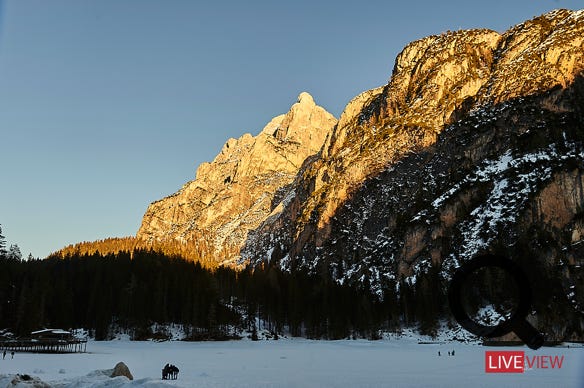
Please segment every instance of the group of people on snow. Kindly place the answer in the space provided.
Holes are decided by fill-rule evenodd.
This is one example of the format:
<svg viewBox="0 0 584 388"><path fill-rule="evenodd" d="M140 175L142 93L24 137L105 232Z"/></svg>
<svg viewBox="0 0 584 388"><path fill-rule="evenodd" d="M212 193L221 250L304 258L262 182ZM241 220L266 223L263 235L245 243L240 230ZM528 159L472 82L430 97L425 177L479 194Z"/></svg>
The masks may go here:
<svg viewBox="0 0 584 388"><path fill-rule="evenodd" d="M178 376L179 370L175 365L169 364L168 365L168 362L162 370L162 379L165 380L169 379L176 380Z"/></svg>

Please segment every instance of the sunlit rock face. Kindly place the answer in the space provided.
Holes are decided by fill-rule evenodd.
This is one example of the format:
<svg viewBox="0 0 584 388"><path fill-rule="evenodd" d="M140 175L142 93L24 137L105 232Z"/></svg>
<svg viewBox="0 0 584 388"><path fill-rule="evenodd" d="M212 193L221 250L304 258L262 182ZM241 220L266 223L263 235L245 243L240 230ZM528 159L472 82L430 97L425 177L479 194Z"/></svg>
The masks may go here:
<svg viewBox="0 0 584 388"><path fill-rule="evenodd" d="M145 214L137 238L162 241L170 240L188 241L192 239L204 239L207 255L215 256L217 261L232 260L236 258L249 230L256 229L272 210L272 203L279 200L279 190L292 182L306 158L318 152L328 134L336 123L336 118L316 104L311 96L305 92L300 94L297 101L286 114L273 118L257 136L246 134L238 139L229 139L213 162L201 164L196 173L196 179L185 184L177 193L151 204Z"/></svg>
<svg viewBox="0 0 584 388"><path fill-rule="evenodd" d="M364 283L380 294L401 279L413 280L433 263L439 264L446 279L459 263L481 252L501 252L518 260L532 261L560 272L568 288L584 260L584 188L583 184L584 156L584 11L557 10L518 25L503 34L488 30L449 32L410 43L397 57L392 76L386 86L365 92L351 100L318 155L308 160L270 215L248 237L241 257L253 264L270 260L286 270L302 268L332 276L336 281Z"/></svg>

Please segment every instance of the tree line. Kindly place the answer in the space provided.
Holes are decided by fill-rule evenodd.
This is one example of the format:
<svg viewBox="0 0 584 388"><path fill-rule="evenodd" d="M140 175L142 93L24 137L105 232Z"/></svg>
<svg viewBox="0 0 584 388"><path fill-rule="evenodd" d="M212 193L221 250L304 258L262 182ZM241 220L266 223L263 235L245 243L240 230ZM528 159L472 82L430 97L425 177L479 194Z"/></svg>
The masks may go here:
<svg viewBox="0 0 584 388"><path fill-rule="evenodd" d="M421 331L434 333L445 307L440 293L428 291L439 278L422 276L415 285L401 281L399 294L394 286L386 291L382 301L365 287L338 284L326 276L309 274L305 272L284 273L274 264L239 271L223 267L210 269L197 262L150 249L135 249L113 253L71 253L64 256L53 256L43 260L20 260L4 255L0 257L0 326L23 338L42 327L88 328L96 339L109 339L117 329L130 333L134 339L153 338L161 334L152 331L152 324L178 324L184 327L188 339L194 340L234 338L245 329L253 334L262 329L277 337L283 333L311 338L335 339L356 337L377 338L381 330L398 330L403 325L420 324Z"/></svg>
<svg viewBox="0 0 584 388"><path fill-rule="evenodd" d="M131 236L123 237L116 237L93 241L87 241L69 245L48 256L65 258L66 256L77 255L92 254L98 252L102 255L106 255L112 253L116 254L124 251L132 253L136 250L151 250L163 252L170 256L179 256L191 261L199 262L203 267L212 269L217 267L219 261L209 253L210 251L208 243L204 237L200 235L194 235L194 238L184 242L180 242L176 240L159 241L155 240L149 241Z"/></svg>
<svg viewBox="0 0 584 388"><path fill-rule="evenodd" d="M24 337L43 327L86 328L98 339L110 339L116 330L128 331L134 339L164 337L164 333L152 332L153 324L179 324L183 327L188 339L197 340L234 338L245 329L252 334L264 329L276 337L284 333L311 338L336 339L356 337L377 338L381 331L399 331L404 327L416 327L422 334L437 335L440 322L452 321L446 297L448 286L440 263L433 263L423 272L412 278L388 282L380 293L373 294L367 281L361 284L338 284L323 267L314 275L302 270L283 272L272 262L241 270L217 266L217 261L210 259L202 245L161 244L154 246L133 238L111 239L67 247L43 260L29 258L24 261L15 243L6 249L7 244L0 227L0 332L7 330ZM558 274L541 263L534 262L528 254L517 259L534 285L545 283L546 287L534 287L533 310L537 312L539 330L553 334L556 340L570 335L583 336L582 316L569 306ZM517 291L511 282L496 273L475 279L466 291L465 308L471 316L497 299L503 308Z"/></svg>

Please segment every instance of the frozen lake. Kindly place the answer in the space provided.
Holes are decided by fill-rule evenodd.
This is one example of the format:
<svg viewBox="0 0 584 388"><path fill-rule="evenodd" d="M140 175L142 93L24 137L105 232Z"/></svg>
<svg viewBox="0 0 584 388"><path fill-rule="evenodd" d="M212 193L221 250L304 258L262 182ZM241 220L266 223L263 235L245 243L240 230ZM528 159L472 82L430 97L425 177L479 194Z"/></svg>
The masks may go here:
<svg viewBox="0 0 584 388"><path fill-rule="evenodd" d="M302 339L285 339L280 341L184 342L132 342L123 340L104 342L89 341L86 354L45 354L17 353L13 359L0 360L0 387L8 386L14 374L26 374L37 377L55 387L159 387L169 386L190 387L452 387L584 387L584 347L541 348L535 352L525 347L494 348L456 343L421 345L411 339L372 341L361 340L325 341L313 341ZM485 350L524 350L526 355L564 356L562 368L526 370L523 374L485 374ZM126 363L134 377L133 383L122 377L110 379L93 371L112 368L120 361ZM177 381L161 381L161 369L168 362L181 368ZM455 356L448 356L447 351L455 350Z"/></svg>

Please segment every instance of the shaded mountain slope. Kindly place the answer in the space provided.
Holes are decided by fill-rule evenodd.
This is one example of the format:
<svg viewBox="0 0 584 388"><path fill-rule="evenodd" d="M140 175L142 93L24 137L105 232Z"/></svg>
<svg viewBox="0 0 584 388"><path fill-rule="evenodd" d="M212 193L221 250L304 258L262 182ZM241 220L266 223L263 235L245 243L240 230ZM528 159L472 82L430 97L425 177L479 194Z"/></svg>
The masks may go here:
<svg viewBox="0 0 584 388"><path fill-rule="evenodd" d="M285 270L308 269L334 278L339 282L362 283L383 297L384 290L398 286L403 279L414 285L419 274L426 273L433 264L441 268L442 277L447 279L458 264L480 252L501 252L532 267L535 280L547 281L550 291L545 296L546 302L573 305L579 312L583 303L584 220L584 105L583 83L584 55L584 11L558 10L518 25L501 35L489 30L462 31L426 38L408 45L398 57L391 80L386 87L366 92L350 103L320 153L301 171L279 210L250 235L242 256L253 264L274 260Z"/></svg>

